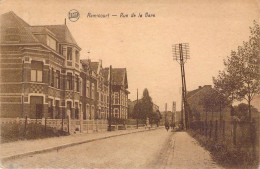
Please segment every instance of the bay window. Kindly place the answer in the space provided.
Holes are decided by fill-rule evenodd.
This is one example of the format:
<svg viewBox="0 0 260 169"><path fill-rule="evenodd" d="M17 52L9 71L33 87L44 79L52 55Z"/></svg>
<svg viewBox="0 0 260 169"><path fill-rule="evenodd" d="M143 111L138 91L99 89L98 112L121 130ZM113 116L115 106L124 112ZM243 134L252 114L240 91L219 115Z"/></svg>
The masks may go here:
<svg viewBox="0 0 260 169"><path fill-rule="evenodd" d="M31 81L34 82L42 82L43 80L42 81L43 73L43 62L37 61L32 61L31 64Z"/></svg>

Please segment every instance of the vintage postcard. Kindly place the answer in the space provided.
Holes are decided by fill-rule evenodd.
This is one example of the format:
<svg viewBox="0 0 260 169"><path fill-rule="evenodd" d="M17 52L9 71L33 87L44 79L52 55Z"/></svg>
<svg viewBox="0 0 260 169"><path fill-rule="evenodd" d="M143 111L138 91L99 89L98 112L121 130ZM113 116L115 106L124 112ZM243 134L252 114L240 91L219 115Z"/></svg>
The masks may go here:
<svg viewBox="0 0 260 169"><path fill-rule="evenodd" d="M0 0L0 153L0 168L62 168L153 169L164 168L171 169L238 168L255 169L259 167L260 64L260 0L221 0L217 1L203 0L100 0Z"/></svg>

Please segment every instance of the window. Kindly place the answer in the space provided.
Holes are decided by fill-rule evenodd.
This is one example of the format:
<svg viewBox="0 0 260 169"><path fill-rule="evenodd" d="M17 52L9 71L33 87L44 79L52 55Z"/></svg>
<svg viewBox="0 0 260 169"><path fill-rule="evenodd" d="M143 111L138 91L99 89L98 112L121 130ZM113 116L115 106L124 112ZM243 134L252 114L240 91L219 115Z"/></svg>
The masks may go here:
<svg viewBox="0 0 260 169"><path fill-rule="evenodd" d="M50 99L48 101L48 111L50 118L53 118L53 101L54 100Z"/></svg>
<svg viewBox="0 0 260 169"><path fill-rule="evenodd" d="M31 81L36 82L42 82L43 65L43 62L37 61L32 61L31 64Z"/></svg>
<svg viewBox="0 0 260 169"><path fill-rule="evenodd" d="M87 79L86 90L86 95L89 99L90 97L90 83Z"/></svg>
<svg viewBox="0 0 260 169"><path fill-rule="evenodd" d="M92 99L95 99L95 85L96 84L92 83L92 89L91 87L92 92L91 95Z"/></svg>
<svg viewBox="0 0 260 169"><path fill-rule="evenodd" d="M56 73L56 80L55 85L56 83L56 88L60 89L60 71L57 70Z"/></svg>
<svg viewBox="0 0 260 169"><path fill-rule="evenodd" d="M123 98L124 98L122 93L121 98L121 104L124 105L124 101Z"/></svg>
<svg viewBox="0 0 260 169"><path fill-rule="evenodd" d="M97 100L99 101L100 96L100 92L97 92Z"/></svg>
<svg viewBox="0 0 260 169"><path fill-rule="evenodd" d="M55 80L54 75L54 70L55 69L51 68L51 79L50 77L51 86L54 87L54 78Z"/></svg>
<svg viewBox="0 0 260 169"><path fill-rule="evenodd" d="M79 51L76 50L75 53L76 58L76 62L79 63Z"/></svg>
<svg viewBox="0 0 260 169"><path fill-rule="evenodd" d="M118 108L115 108L114 111L114 117L119 118L119 112Z"/></svg>
<svg viewBox="0 0 260 169"><path fill-rule="evenodd" d="M83 86L82 79L80 79L80 85L79 83L80 92L80 96L83 96L83 89L84 91Z"/></svg>
<svg viewBox="0 0 260 169"><path fill-rule="evenodd" d="M77 102L75 102L75 119L79 119L79 106Z"/></svg>
<svg viewBox="0 0 260 169"><path fill-rule="evenodd" d="M119 104L119 97L118 92L115 92L114 95L114 102L115 104Z"/></svg>
<svg viewBox="0 0 260 169"><path fill-rule="evenodd" d="M103 102L103 93L101 93L101 102Z"/></svg>
<svg viewBox="0 0 260 169"><path fill-rule="evenodd" d="M128 99L126 94L125 96L125 106L129 105L128 104Z"/></svg>
<svg viewBox="0 0 260 169"><path fill-rule="evenodd" d="M59 104L59 100L55 100L55 106L56 114L55 118L57 119L60 118L60 113Z"/></svg>
<svg viewBox="0 0 260 169"><path fill-rule="evenodd" d="M91 119L94 119L95 111L95 109L93 105L91 107Z"/></svg>
<svg viewBox="0 0 260 169"><path fill-rule="evenodd" d="M75 80L76 78L75 84L75 88L78 93L79 91L79 76L77 75L75 75Z"/></svg>
<svg viewBox="0 0 260 169"><path fill-rule="evenodd" d="M86 112L88 119L91 119L91 115L90 106L88 104L86 107Z"/></svg>
<svg viewBox="0 0 260 169"><path fill-rule="evenodd" d="M67 90L72 90L72 73L67 73Z"/></svg>
<svg viewBox="0 0 260 169"><path fill-rule="evenodd" d="M69 47L67 49L67 60L72 60L72 49L73 48Z"/></svg>

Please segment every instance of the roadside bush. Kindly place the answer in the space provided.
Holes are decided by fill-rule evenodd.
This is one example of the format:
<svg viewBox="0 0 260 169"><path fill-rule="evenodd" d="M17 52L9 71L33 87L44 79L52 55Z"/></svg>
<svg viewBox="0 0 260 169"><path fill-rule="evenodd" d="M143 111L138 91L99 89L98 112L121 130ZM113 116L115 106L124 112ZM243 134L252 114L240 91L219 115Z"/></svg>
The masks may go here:
<svg viewBox="0 0 260 169"><path fill-rule="evenodd" d="M25 125L23 124L13 123L15 124L2 124L1 127L1 143L16 141L21 140L38 139L50 137L56 137L66 135L68 135L67 132L61 131L59 131L55 129L50 127L46 127L46 132L45 130L45 126L38 124L32 124L34 123L27 124L25 132Z"/></svg>

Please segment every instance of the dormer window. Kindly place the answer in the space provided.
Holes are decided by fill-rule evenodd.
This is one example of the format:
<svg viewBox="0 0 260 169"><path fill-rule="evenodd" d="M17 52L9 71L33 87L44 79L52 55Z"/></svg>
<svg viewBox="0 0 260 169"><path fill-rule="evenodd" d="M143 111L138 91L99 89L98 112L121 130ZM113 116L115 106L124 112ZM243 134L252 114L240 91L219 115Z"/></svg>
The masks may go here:
<svg viewBox="0 0 260 169"><path fill-rule="evenodd" d="M67 60L72 60L72 49L73 48L69 47L67 49Z"/></svg>
<svg viewBox="0 0 260 169"><path fill-rule="evenodd" d="M57 44L56 40L51 37L47 35L47 45L51 48L56 51Z"/></svg>

